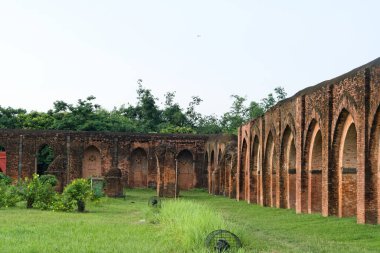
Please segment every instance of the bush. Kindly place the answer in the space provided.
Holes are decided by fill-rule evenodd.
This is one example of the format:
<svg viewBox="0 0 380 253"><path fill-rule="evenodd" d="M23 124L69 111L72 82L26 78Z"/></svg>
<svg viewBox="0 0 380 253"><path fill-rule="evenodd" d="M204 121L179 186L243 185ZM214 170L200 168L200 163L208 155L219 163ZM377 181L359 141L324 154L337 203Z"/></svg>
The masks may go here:
<svg viewBox="0 0 380 253"><path fill-rule="evenodd" d="M41 177L37 174L33 174L32 180L26 177L19 187L19 193L27 203L27 208L32 208L32 207L45 210L52 208L56 193L54 187L57 182L54 176L50 175L43 176Z"/></svg>
<svg viewBox="0 0 380 253"><path fill-rule="evenodd" d="M0 173L0 183L2 182L7 185L11 184L12 180L9 176L6 175L1 172Z"/></svg>
<svg viewBox="0 0 380 253"><path fill-rule="evenodd" d="M18 193L18 188L13 185L7 184L3 181L0 181L0 207L12 207L16 205L21 199Z"/></svg>
<svg viewBox="0 0 380 253"><path fill-rule="evenodd" d="M43 175L39 177L39 179L41 182L41 183L45 184L47 183L54 187L58 184L58 180L57 179L54 175L48 174L47 175Z"/></svg>
<svg viewBox="0 0 380 253"><path fill-rule="evenodd" d="M66 186L63 193L63 197L68 199L66 200L70 202L75 201L77 205L77 208L78 212L84 212L85 210L85 202L92 196L92 192L90 182L86 179L84 179L80 178L82 179L77 179L73 180L70 184Z"/></svg>
<svg viewBox="0 0 380 253"><path fill-rule="evenodd" d="M58 211L69 212L74 210L74 207L76 203L75 201L68 198L67 195L63 195L57 194L56 193L55 200L53 203L52 209L55 211Z"/></svg>

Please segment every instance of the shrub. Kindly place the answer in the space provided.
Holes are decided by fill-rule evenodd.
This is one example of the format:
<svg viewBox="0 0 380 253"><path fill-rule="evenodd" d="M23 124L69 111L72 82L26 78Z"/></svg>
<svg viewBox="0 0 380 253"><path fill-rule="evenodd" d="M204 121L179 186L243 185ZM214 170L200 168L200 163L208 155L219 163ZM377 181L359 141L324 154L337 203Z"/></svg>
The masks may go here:
<svg viewBox="0 0 380 253"><path fill-rule="evenodd" d="M47 183L54 187L58 184L58 180L57 179L54 175L48 174L47 175L43 175L39 177L39 179L41 182L41 183L45 184Z"/></svg>
<svg viewBox="0 0 380 253"><path fill-rule="evenodd" d="M7 185L11 184L12 180L9 176L6 175L1 172L0 173L0 182L2 182Z"/></svg>
<svg viewBox="0 0 380 253"><path fill-rule="evenodd" d="M66 196L68 195L61 194L63 195L57 194L56 193L55 200L53 203L52 209L55 211L58 211L69 212L74 210L74 207L76 203L75 200L70 199Z"/></svg>
<svg viewBox="0 0 380 253"><path fill-rule="evenodd" d="M45 210L52 208L52 207L56 193L54 189L54 185L55 185L57 181L54 176L48 175L41 177L37 174L33 174L33 177L30 179L26 177L19 187L19 192L22 197L26 200L27 204L27 208L31 208L33 207Z"/></svg>
<svg viewBox="0 0 380 253"><path fill-rule="evenodd" d="M18 193L18 189L13 185L8 184L2 181L0 181L0 207L11 207L17 205L15 204L21 200L21 199Z"/></svg>
<svg viewBox="0 0 380 253"><path fill-rule="evenodd" d="M92 196L92 192L90 182L86 179L84 179L80 178L82 179L77 179L73 180L70 184L66 186L63 193L65 199L66 197L68 202L75 201L76 203L78 212L84 212L85 210L85 202Z"/></svg>

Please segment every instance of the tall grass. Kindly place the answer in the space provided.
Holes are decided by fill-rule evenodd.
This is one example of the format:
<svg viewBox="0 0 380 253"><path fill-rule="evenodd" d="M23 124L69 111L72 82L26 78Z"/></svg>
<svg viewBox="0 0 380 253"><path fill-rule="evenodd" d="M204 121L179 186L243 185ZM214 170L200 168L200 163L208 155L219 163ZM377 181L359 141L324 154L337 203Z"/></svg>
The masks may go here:
<svg viewBox="0 0 380 253"><path fill-rule="evenodd" d="M187 200L169 200L164 202L158 216L159 223L162 225L162 233L164 233L168 244L173 240L175 240L177 244L181 245L182 252L200 252L204 250L204 241L209 233L217 229L226 229L226 224L221 216L205 205L200 204Z"/></svg>

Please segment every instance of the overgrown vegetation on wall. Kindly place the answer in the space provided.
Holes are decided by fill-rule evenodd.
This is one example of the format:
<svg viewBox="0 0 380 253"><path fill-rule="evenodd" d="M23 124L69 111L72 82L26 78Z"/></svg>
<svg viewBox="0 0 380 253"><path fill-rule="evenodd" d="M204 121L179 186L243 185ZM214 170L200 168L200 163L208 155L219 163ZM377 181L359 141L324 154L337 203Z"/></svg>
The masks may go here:
<svg viewBox="0 0 380 253"><path fill-rule="evenodd" d="M187 108L181 108L179 104L175 102L175 92L168 92L165 96L165 101L161 109L158 105L158 99L153 95L151 90L147 89L142 86L142 80L138 80L137 101L136 105L124 105L109 111L96 104L94 96L90 96L83 100L79 99L76 105L70 104L64 101L58 101L54 102L53 108L45 112L40 112L34 111L28 112L24 109L18 109L9 107L5 108L0 106L0 128L15 129L71 130L78 131L114 131L140 133L193 133L206 134L229 133L236 133L238 127L244 122L262 115L267 110L286 97L286 93L283 87L279 87L275 88L274 95L271 93L265 98L258 102L253 101L247 104L246 98L238 95L232 95L233 101L229 111L224 113L219 117L215 115L203 115L196 110L198 105L203 101L199 96L193 96Z"/></svg>

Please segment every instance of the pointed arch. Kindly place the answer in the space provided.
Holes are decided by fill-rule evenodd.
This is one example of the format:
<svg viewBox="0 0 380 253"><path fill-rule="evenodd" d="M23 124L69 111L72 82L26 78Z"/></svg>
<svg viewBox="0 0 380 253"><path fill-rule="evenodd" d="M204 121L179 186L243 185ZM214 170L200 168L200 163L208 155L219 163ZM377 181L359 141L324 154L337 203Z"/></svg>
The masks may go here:
<svg viewBox="0 0 380 253"><path fill-rule="evenodd" d="M37 159L37 165L36 172L38 175L42 175L46 174L48 169L50 165L53 161L55 157L55 154L53 149L50 145L46 144L42 144L39 148L36 155Z"/></svg>
<svg viewBox="0 0 380 253"><path fill-rule="evenodd" d="M239 173L238 177L239 179L239 199L245 199L245 184L246 178L245 178L247 162L247 157L248 145L246 140L244 137L241 150L241 154L240 167L238 171Z"/></svg>
<svg viewBox="0 0 380 253"><path fill-rule="evenodd" d="M260 169L260 146L259 139L257 135L255 135L252 145L250 172L251 177L250 184L250 202L253 203L259 203L258 199L259 190L258 192L259 186L259 182L258 177Z"/></svg>
<svg viewBox="0 0 380 253"><path fill-rule="evenodd" d="M147 152L142 148L138 147L133 150L131 154L131 166L132 182L132 186L134 187L138 187L143 188L148 187L148 163Z"/></svg>
<svg viewBox="0 0 380 253"><path fill-rule="evenodd" d="M380 107L379 105L374 116L373 121L371 128L370 143L369 142L370 152L369 156L370 158L369 166L366 166L365 173L365 219L366 223L375 224L379 223L380 212L379 199L379 185L379 180L380 160Z"/></svg>
<svg viewBox="0 0 380 253"><path fill-rule="evenodd" d="M274 143L274 139L271 130L268 135L266 143L265 156L265 164L263 168L262 169L262 183L263 205L266 206L270 206L273 202L273 198L272 189L273 185L272 180L272 176L274 160L274 155L275 150Z"/></svg>
<svg viewBox="0 0 380 253"><path fill-rule="evenodd" d="M208 170L209 156L208 151L206 151L204 156L203 169L202 176L202 180L201 187L206 188L208 187Z"/></svg>
<svg viewBox="0 0 380 253"><path fill-rule="evenodd" d="M82 176L83 178L94 177L101 177L102 173L101 166L101 154L98 148L92 145L85 149L82 162Z"/></svg>
<svg viewBox="0 0 380 253"><path fill-rule="evenodd" d="M283 135L281 144L281 148L280 163L281 161L280 169L281 167L280 174L279 184L280 190L280 207L285 208L290 208L295 209L296 203L296 152L294 140L294 136L290 126L286 125Z"/></svg>
<svg viewBox="0 0 380 253"><path fill-rule="evenodd" d="M337 215L340 217L355 216L357 209L357 132L353 117L351 115L346 109L343 109L339 115L334 133L333 146L333 167L329 172L329 213L333 215Z"/></svg>
<svg viewBox="0 0 380 253"><path fill-rule="evenodd" d="M215 159L214 150L212 150L211 153L210 157L209 174L209 193L215 194L214 193L216 192L214 191L215 183L213 174L215 167L214 169L214 165Z"/></svg>
<svg viewBox="0 0 380 253"><path fill-rule="evenodd" d="M187 149L185 149L178 153L177 157L178 175L178 185L180 190L187 190L193 188L195 185L195 175L193 159L193 154Z"/></svg>
<svg viewBox="0 0 380 253"><path fill-rule="evenodd" d="M322 138L322 133L319 125L314 118L309 125L307 135L307 146L305 150L306 162L306 173L307 179L304 184L301 185L302 191L307 191L307 200L303 199L307 204L307 208L309 213L322 212L322 184L323 162L324 160L322 146L323 145Z"/></svg>

